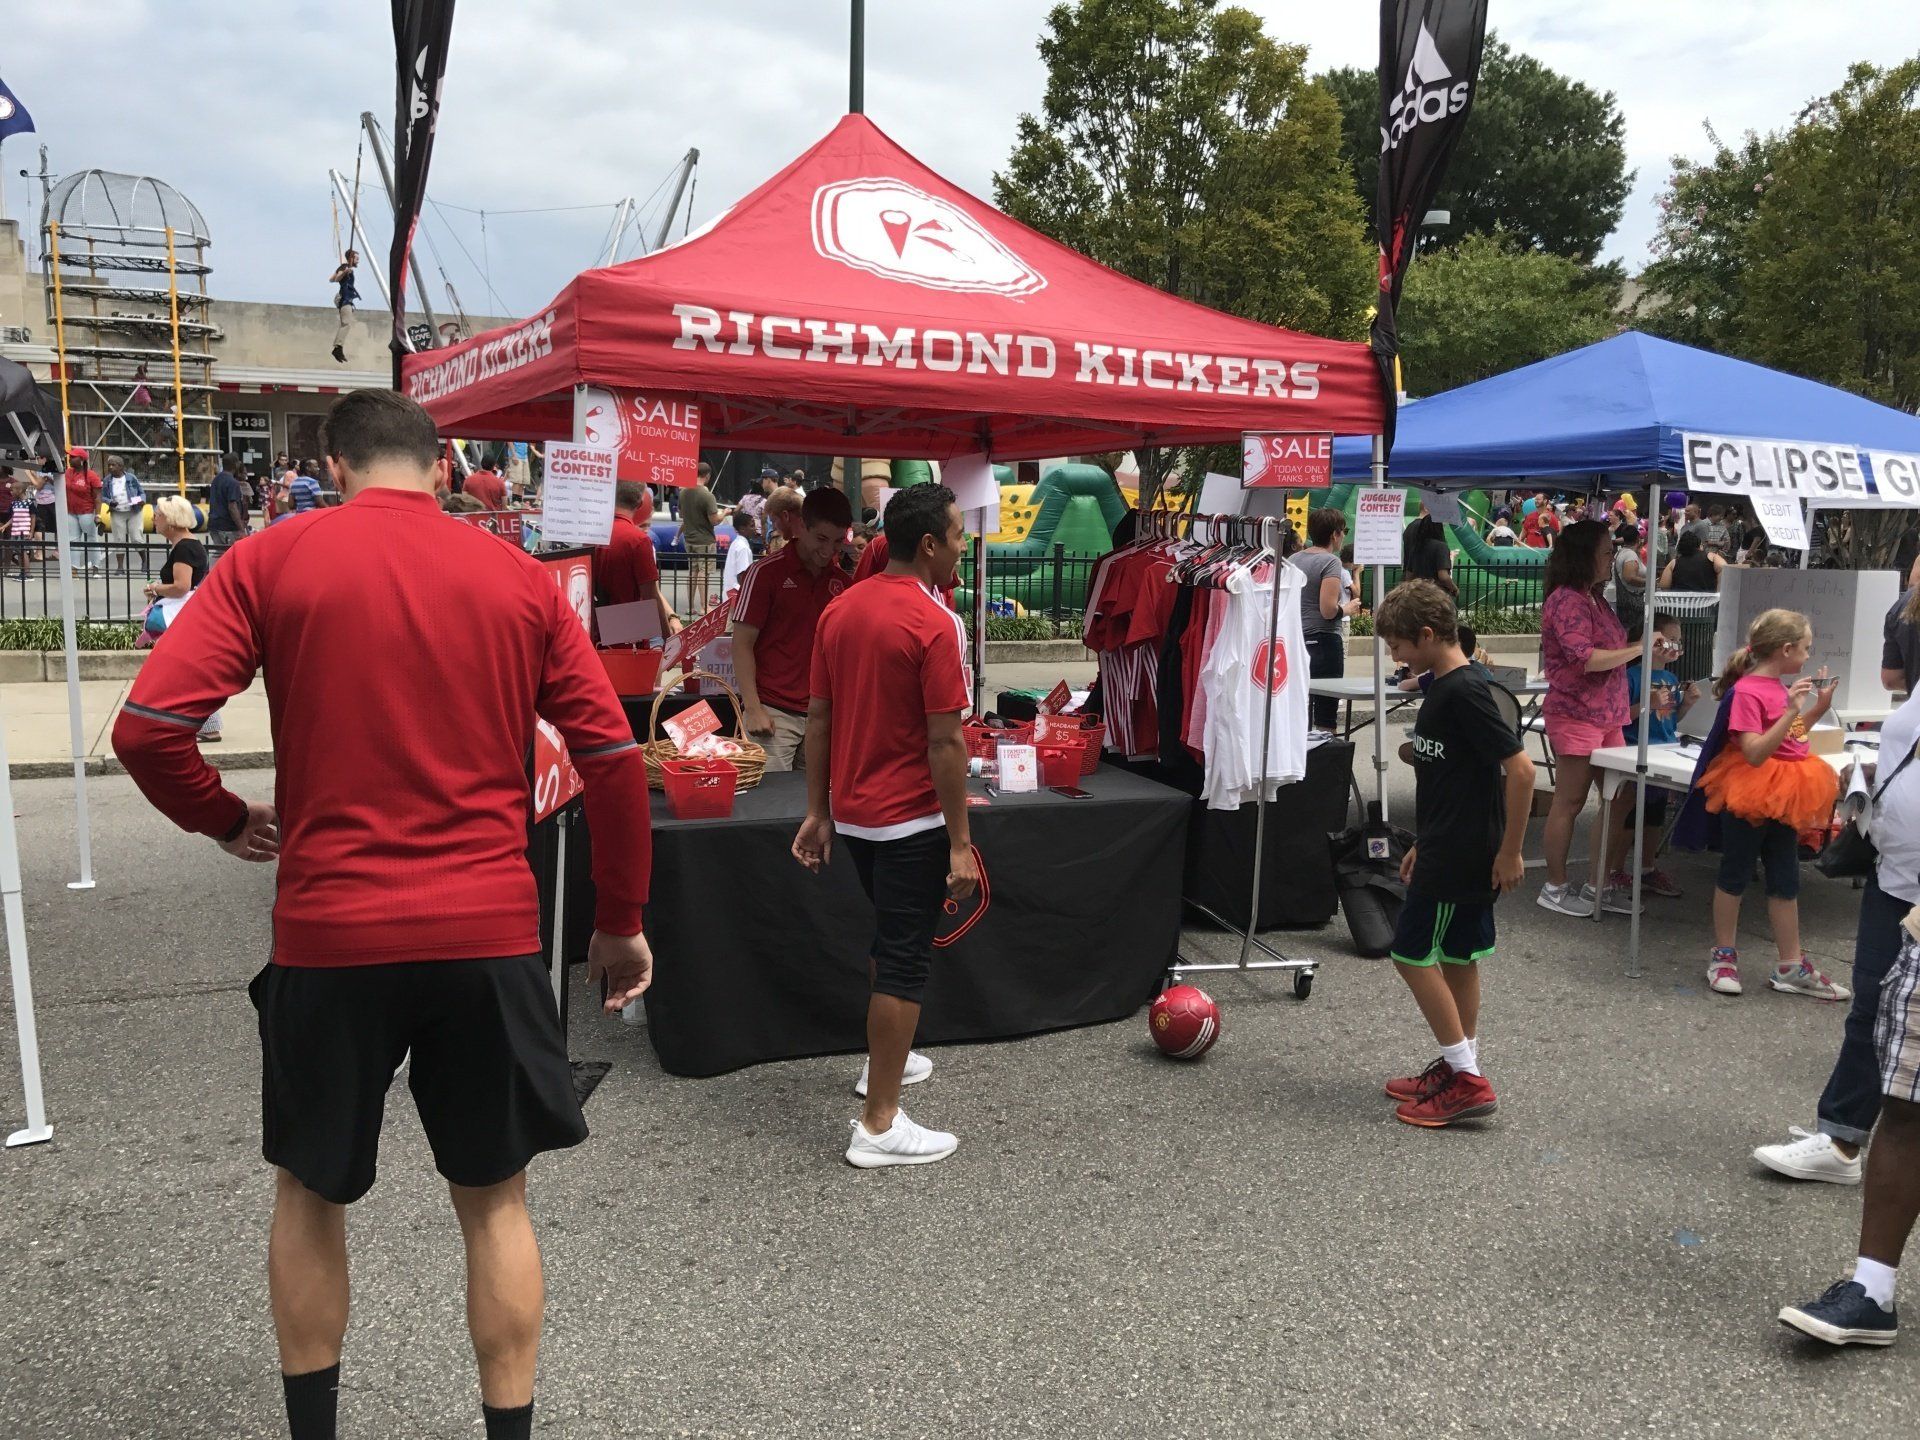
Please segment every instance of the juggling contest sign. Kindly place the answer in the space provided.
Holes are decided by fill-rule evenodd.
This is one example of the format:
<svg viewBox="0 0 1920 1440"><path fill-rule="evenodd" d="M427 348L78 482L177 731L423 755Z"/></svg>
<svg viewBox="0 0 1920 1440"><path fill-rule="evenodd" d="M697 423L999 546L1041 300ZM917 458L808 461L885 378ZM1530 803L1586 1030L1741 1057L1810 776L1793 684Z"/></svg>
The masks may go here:
<svg viewBox="0 0 1920 1440"><path fill-rule="evenodd" d="M1243 489L1328 489L1332 484L1333 436L1329 433L1263 433L1249 432L1243 435Z"/></svg>

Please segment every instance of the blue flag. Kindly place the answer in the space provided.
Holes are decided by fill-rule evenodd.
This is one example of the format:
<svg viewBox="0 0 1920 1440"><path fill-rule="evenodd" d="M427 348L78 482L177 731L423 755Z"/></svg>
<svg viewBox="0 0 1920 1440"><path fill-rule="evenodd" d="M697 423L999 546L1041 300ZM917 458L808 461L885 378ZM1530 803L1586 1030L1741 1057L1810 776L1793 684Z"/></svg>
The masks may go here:
<svg viewBox="0 0 1920 1440"><path fill-rule="evenodd" d="M0 79L0 141L14 134L34 131L35 125L29 112L19 102L5 82Z"/></svg>

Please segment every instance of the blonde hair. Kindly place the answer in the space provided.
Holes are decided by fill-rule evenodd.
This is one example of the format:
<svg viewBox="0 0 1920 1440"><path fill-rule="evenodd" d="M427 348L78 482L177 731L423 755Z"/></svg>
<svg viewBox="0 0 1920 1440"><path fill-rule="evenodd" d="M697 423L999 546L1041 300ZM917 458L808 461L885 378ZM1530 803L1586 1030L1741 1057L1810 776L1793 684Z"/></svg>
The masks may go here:
<svg viewBox="0 0 1920 1440"><path fill-rule="evenodd" d="M192 506L185 497L176 494L161 497L153 506L156 526L163 521L172 526L190 532L195 528L195 514Z"/></svg>
<svg viewBox="0 0 1920 1440"><path fill-rule="evenodd" d="M1813 632L1810 621L1800 612L1777 608L1765 611L1756 617L1750 626L1746 645L1734 652L1725 671L1715 685L1715 695L1724 695L1743 676L1751 672L1756 665L1795 643L1811 640Z"/></svg>

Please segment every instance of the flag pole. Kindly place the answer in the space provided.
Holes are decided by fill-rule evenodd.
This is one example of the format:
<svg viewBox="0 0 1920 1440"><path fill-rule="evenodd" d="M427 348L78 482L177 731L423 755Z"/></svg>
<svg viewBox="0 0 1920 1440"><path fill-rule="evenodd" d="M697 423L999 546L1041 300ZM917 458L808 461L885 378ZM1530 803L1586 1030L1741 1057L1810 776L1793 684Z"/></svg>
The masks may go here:
<svg viewBox="0 0 1920 1440"><path fill-rule="evenodd" d="M851 0L849 99L849 114L864 114L865 0Z"/></svg>

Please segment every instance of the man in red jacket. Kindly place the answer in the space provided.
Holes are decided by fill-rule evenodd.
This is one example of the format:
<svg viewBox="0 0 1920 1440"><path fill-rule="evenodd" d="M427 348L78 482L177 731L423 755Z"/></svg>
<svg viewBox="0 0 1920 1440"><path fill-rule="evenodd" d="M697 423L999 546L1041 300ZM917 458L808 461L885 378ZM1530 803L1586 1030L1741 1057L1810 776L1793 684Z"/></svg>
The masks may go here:
<svg viewBox="0 0 1920 1440"><path fill-rule="evenodd" d="M442 516L433 495L446 466L432 420L410 399L371 389L341 398L326 419L328 463L346 504L292 516L227 553L148 659L113 730L114 749L146 797L174 822L244 860L279 863L272 958L251 984L263 1049L263 1151L278 1177L267 1268L293 1440L331 1440L348 1303L345 1207L371 1188L386 1090L410 1054L408 1082L465 1238L469 1310L488 1438L529 1436L543 1293L539 1253L525 1204L525 1168L532 1155L586 1138L556 1006L541 959L537 895L524 855L530 792L525 769L536 712L558 727L585 781L598 901L589 977L607 980L607 1007L617 1010L648 988L652 957L640 931L650 863L647 787L640 754L580 620L537 562L490 534ZM248 803L228 790L194 745L200 723L264 667L278 763L273 804Z"/></svg>
<svg viewBox="0 0 1920 1440"><path fill-rule="evenodd" d="M76 447L68 452L69 463L65 476L65 521L72 544L71 565L73 575L100 570L86 546L99 538L96 514L103 487L101 476L90 468L89 451Z"/></svg>

